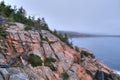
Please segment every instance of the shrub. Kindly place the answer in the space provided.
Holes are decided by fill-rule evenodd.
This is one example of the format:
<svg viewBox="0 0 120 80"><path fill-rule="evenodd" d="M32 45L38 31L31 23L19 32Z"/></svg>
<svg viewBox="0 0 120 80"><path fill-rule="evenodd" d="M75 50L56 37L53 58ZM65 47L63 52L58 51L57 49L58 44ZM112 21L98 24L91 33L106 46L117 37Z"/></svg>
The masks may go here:
<svg viewBox="0 0 120 80"><path fill-rule="evenodd" d="M41 35L41 41L45 41L49 43L50 44L54 42L50 41L49 41L48 37L42 37Z"/></svg>
<svg viewBox="0 0 120 80"><path fill-rule="evenodd" d="M68 72L65 72L61 74L63 79L64 80L68 80L69 76L67 73Z"/></svg>
<svg viewBox="0 0 120 80"><path fill-rule="evenodd" d="M47 57L49 58L45 58L44 62L48 63L55 62L56 62L56 59L55 59L51 57Z"/></svg>
<svg viewBox="0 0 120 80"><path fill-rule="evenodd" d="M73 48L73 43L68 41L70 40L69 39L67 34L66 33L64 34L60 32L59 32L56 30L52 31L54 32L50 32L53 34L59 38L59 39L65 43L70 47Z"/></svg>
<svg viewBox="0 0 120 80"><path fill-rule="evenodd" d="M33 67L42 66L43 60L42 62L41 57L38 56L33 54L30 54L28 58L28 61Z"/></svg>
<svg viewBox="0 0 120 80"><path fill-rule="evenodd" d="M27 26L23 29L27 31L29 30L32 30L32 27L28 26Z"/></svg>
<svg viewBox="0 0 120 80"><path fill-rule="evenodd" d="M75 50L78 52L80 52L79 47L75 46Z"/></svg>
<svg viewBox="0 0 120 80"><path fill-rule="evenodd" d="M44 62L44 65L48 67L53 71L56 71L57 70L52 63L46 62Z"/></svg>
<svg viewBox="0 0 120 80"><path fill-rule="evenodd" d="M0 28L0 39L1 39L5 38L8 34L8 33L5 28L1 27Z"/></svg>
<svg viewBox="0 0 120 80"><path fill-rule="evenodd" d="M51 57L47 57L49 58L45 58L44 63L45 66L49 67L52 71L56 71L56 69L52 63L56 62L56 59L55 59Z"/></svg>
<svg viewBox="0 0 120 80"><path fill-rule="evenodd" d="M49 42L49 41L48 37L46 37L42 40Z"/></svg>

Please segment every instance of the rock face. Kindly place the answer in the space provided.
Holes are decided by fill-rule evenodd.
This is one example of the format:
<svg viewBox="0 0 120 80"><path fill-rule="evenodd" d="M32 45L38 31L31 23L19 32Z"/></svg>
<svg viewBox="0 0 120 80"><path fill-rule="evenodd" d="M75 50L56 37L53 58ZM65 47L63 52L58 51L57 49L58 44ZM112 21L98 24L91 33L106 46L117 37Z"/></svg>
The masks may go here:
<svg viewBox="0 0 120 80"><path fill-rule="evenodd" d="M116 80L120 80L119 79L113 71L103 64L95 59L90 52L83 50L85 49L80 49L80 51L78 52L68 46L54 35L47 31L43 30L41 32L35 31L29 31L19 30L15 32L9 31L8 29L9 34L6 39L7 40L1 40L0 44L2 44L2 46L0 46L0 70L0 80L95 80L94 78L97 71L99 70L107 74L107 75L114 74L116 79ZM28 61L28 57L31 53L32 54L39 56L44 62L43 64L42 62L42 66L33 67ZM46 65L45 61L48 57L49 58L55 59L55 62L47 62L50 63ZM105 77L107 78L103 80L115 80L109 77ZM80 52L82 51L86 52L85 53L81 55Z"/></svg>

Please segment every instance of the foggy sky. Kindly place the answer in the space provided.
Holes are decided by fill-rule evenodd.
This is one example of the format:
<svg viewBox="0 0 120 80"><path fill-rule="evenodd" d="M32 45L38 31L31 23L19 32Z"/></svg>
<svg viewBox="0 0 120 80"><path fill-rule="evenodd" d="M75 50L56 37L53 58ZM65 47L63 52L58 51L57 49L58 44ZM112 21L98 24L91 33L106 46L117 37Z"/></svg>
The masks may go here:
<svg viewBox="0 0 120 80"><path fill-rule="evenodd" d="M25 8L28 13L28 15L32 15L38 17L38 16L43 17L44 17L46 21L51 29L64 30L75 31L83 33L90 33L107 34L120 34L120 0L5 0L5 1L7 4L16 5L19 7L22 6Z"/></svg>

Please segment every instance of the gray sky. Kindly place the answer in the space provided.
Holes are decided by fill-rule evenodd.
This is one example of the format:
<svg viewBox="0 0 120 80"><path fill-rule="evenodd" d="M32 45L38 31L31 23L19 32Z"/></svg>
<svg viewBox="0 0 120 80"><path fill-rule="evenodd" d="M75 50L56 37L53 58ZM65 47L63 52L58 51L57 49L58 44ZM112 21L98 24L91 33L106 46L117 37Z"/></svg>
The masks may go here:
<svg viewBox="0 0 120 80"><path fill-rule="evenodd" d="M29 15L32 15L38 17L38 16L42 17L46 17L45 18L51 29L64 30L75 31L84 33L88 33L111 34L120 34L120 0L5 0L5 1L7 4L16 5L19 7L22 6L25 8Z"/></svg>

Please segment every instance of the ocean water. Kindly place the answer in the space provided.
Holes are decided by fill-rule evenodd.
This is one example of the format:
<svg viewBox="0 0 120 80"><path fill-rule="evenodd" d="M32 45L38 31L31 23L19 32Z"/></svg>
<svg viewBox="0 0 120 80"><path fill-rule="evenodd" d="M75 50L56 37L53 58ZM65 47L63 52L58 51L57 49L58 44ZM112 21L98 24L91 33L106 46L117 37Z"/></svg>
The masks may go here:
<svg viewBox="0 0 120 80"><path fill-rule="evenodd" d="M111 68L116 71L120 73L120 38L118 37L87 37L83 38L73 38L69 40L71 41L72 39L73 44L78 46L80 47L87 48L89 50L93 52L97 59L104 63Z"/></svg>

